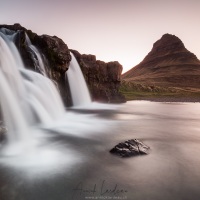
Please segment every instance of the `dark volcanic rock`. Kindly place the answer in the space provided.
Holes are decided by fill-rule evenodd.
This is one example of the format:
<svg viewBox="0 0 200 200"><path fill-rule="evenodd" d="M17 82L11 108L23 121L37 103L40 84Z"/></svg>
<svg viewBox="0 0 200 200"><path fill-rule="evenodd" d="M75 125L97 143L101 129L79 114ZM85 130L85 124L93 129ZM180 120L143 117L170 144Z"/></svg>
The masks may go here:
<svg viewBox="0 0 200 200"><path fill-rule="evenodd" d="M156 42L154 44L152 49L144 59L143 61L121 76L125 81L133 81L139 83L145 83L148 85L152 84L156 86L173 87L185 87L200 88L200 62L195 55L186 49L183 43L179 38L174 35L169 34L165 34Z"/></svg>
<svg viewBox="0 0 200 200"><path fill-rule="evenodd" d="M122 157L128 157L137 155L141 155L148 154L148 150L151 149L140 141L136 139L131 139L133 140L128 140L122 143L120 143L114 147L114 148L109 151L112 153L118 155Z"/></svg>
<svg viewBox="0 0 200 200"><path fill-rule="evenodd" d="M102 61L96 60L96 57L93 55L89 55L81 54L77 51L73 50L69 50L73 53L82 69L86 81L90 89L91 95L94 101L99 101L113 103L118 103L125 102L125 99L123 95L119 92L119 88L121 80L122 65L117 62L118 61L112 62L110 62L106 63Z"/></svg>
<svg viewBox="0 0 200 200"><path fill-rule="evenodd" d="M21 24L15 24L13 25L0 25L0 28L4 28L15 31L17 32L16 41L16 45L19 50L26 68L36 71L40 72L39 71L34 64L30 50L27 45L26 38L25 34L27 34L30 39L32 44L37 47L41 54L47 73L48 77L55 81L57 84L65 104L67 104L67 95L65 85L65 73L68 69L71 58L69 50L66 44L59 38L55 36L42 35L40 36L30 30L28 30L20 25Z"/></svg>

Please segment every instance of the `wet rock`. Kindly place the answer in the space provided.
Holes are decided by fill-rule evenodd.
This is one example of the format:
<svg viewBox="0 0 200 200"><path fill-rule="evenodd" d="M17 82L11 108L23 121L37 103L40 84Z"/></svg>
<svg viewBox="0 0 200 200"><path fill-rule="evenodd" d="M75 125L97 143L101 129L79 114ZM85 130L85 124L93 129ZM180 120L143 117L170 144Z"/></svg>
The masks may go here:
<svg viewBox="0 0 200 200"><path fill-rule="evenodd" d="M124 142L120 143L110 150L110 153L112 153L122 157L128 157L132 156L148 154L148 152L150 148L140 141L136 139L130 139L132 140L128 140Z"/></svg>
<svg viewBox="0 0 200 200"><path fill-rule="evenodd" d="M0 142L4 140L5 139L5 135L7 131L7 128L5 126L1 125L0 126Z"/></svg>

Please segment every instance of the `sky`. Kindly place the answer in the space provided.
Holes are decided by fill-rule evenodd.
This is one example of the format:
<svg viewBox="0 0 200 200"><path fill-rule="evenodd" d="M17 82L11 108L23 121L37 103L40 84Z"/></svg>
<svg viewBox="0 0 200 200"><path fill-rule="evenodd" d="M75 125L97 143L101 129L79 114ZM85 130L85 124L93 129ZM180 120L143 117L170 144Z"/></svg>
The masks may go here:
<svg viewBox="0 0 200 200"><path fill-rule="evenodd" d="M200 0L0 0L0 24L10 24L19 23L26 28L40 35L45 34L58 36L67 44L69 48L77 50L83 54L92 54L96 55L97 59L108 62L111 61L118 61L123 67L123 72L127 71L142 61L149 51L151 50L153 45L163 34L168 33L175 35L181 39L188 50L192 52L200 59Z"/></svg>

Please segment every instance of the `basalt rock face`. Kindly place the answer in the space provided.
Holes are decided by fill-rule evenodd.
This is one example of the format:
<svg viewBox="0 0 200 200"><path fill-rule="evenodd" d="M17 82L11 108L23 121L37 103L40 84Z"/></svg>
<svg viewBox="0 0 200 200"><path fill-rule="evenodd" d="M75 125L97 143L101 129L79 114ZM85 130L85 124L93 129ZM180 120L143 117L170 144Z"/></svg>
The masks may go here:
<svg viewBox="0 0 200 200"><path fill-rule="evenodd" d="M200 62L195 55L186 49L183 43L179 38L174 35L166 34L161 37L161 39L154 43L152 50L149 53L144 59L143 61L124 74L123 74L122 78L127 81L133 81L139 83L145 83L149 85L163 86L172 87L185 87L200 88Z"/></svg>
<svg viewBox="0 0 200 200"><path fill-rule="evenodd" d="M59 38L55 36L42 35L40 36L30 30L28 30L20 25L21 24L16 24L12 25L0 25L0 28L4 28L15 31L17 32L16 39L16 45L19 50L26 68L32 69L32 70L40 72L35 65L33 61L32 55L29 48L28 48L26 40L26 35L24 34L27 34L30 39L32 44L37 47L37 48L40 52L42 56L47 74L47 76L56 82L60 91L62 97L65 104L67 104L67 100L68 96L66 92L65 83L65 73L68 69L71 58L69 50L66 44Z"/></svg>
<svg viewBox="0 0 200 200"><path fill-rule="evenodd" d="M92 55L81 54L77 51L73 50L69 50L73 53L77 60L81 68L91 93L92 99L95 101L107 102L112 103L120 103L125 102L125 98L119 91L120 83L121 81L122 65L115 61L116 62L110 62L106 63L102 61L96 60L96 56Z"/></svg>

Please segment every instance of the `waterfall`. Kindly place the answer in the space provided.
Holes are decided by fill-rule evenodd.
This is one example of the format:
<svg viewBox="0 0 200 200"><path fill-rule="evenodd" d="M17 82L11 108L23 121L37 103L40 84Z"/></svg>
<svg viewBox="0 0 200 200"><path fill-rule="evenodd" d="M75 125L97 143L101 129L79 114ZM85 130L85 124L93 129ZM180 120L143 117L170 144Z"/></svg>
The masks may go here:
<svg viewBox="0 0 200 200"><path fill-rule="evenodd" d="M24 67L21 57L20 59L20 54L18 50L13 42L14 40L15 42L16 35L19 33L5 28L1 28L0 31L0 35L9 47L9 49L11 53L14 58L15 64L16 65L20 68L23 68Z"/></svg>
<svg viewBox="0 0 200 200"><path fill-rule="evenodd" d="M21 73L25 80L25 87L26 85L28 91L32 91L31 92L42 105L42 106L46 112L48 112L51 117L55 120L62 116L65 112L65 109L63 103L57 90L57 89L54 84L49 78L45 77L42 75L29 70L20 70ZM39 109L35 109L41 118L44 112L41 109L37 108Z"/></svg>
<svg viewBox="0 0 200 200"><path fill-rule="evenodd" d="M47 124L60 118L65 112L64 106L60 96L55 86L51 80L38 73L25 69L22 60L14 42L17 32L6 30L8 29L0 29L0 98L0 103L2 110L2 114L4 122L8 130L7 139L9 144L18 141L27 143L31 138L32 126L36 126L38 124ZM29 40L28 42L31 48L35 50L31 45ZM39 50L37 59L43 62L39 58ZM43 69L43 64L39 69ZM41 65L40 61L38 65Z"/></svg>
<svg viewBox="0 0 200 200"><path fill-rule="evenodd" d="M26 41L31 53L33 61L34 61L35 67L36 68L45 76L47 77L47 75L45 67L40 53L39 52L39 51L31 42L27 34L25 34L26 38Z"/></svg>
<svg viewBox="0 0 200 200"><path fill-rule="evenodd" d="M67 70L66 74L70 88L71 95L73 103L74 106L78 106L87 105L91 104L92 101L91 100L90 94L85 80L79 65L73 53L70 53L72 58L68 71Z"/></svg>
<svg viewBox="0 0 200 200"><path fill-rule="evenodd" d="M91 138L93 134L99 134L99 130L106 128L106 121L100 119L93 114L88 114L83 117L83 113L66 112L62 101L58 91L54 83L48 78L42 61L42 57L36 47L32 45L30 40L27 34L25 44L28 46L36 67L42 74L27 69L24 65L19 52L15 44L15 40L18 36L19 31L12 31L4 28L0 30L0 101L1 115L3 122L6 127L7 131L5 135L7 138L0 143L0 164L10 167L18 169L22 172L22 176L27 172L33 172L33 177L40 177L35 175L35 170L43 175L52 170L57 170L60 168L65 171L72 165L82 162L83 156L79 153L80 149L75 147L75 141L80 138ZM68 73L64 74L68 77L74 105L78 107L84 105L87 107L92 104L87 86L79 66L74 56L72 55L72 59ZM69 148L64 147L64 143L67 138ZM90 125L95 123L95 127Z"/></svg>
<svg viewBox="0 0 200 200"><path fill-rule="evenodd" d="M0 98L1 105L3 117L6 125L9 131L9 133L7 136L10 143L13 143L20 140L27 140L27 132L29 131L28 127L28 123L19 105L20 103L18 98L12 93L13 91L10 86L7 80L6 79L4 74L0 71L0 89L1 93Z"/></svg>

